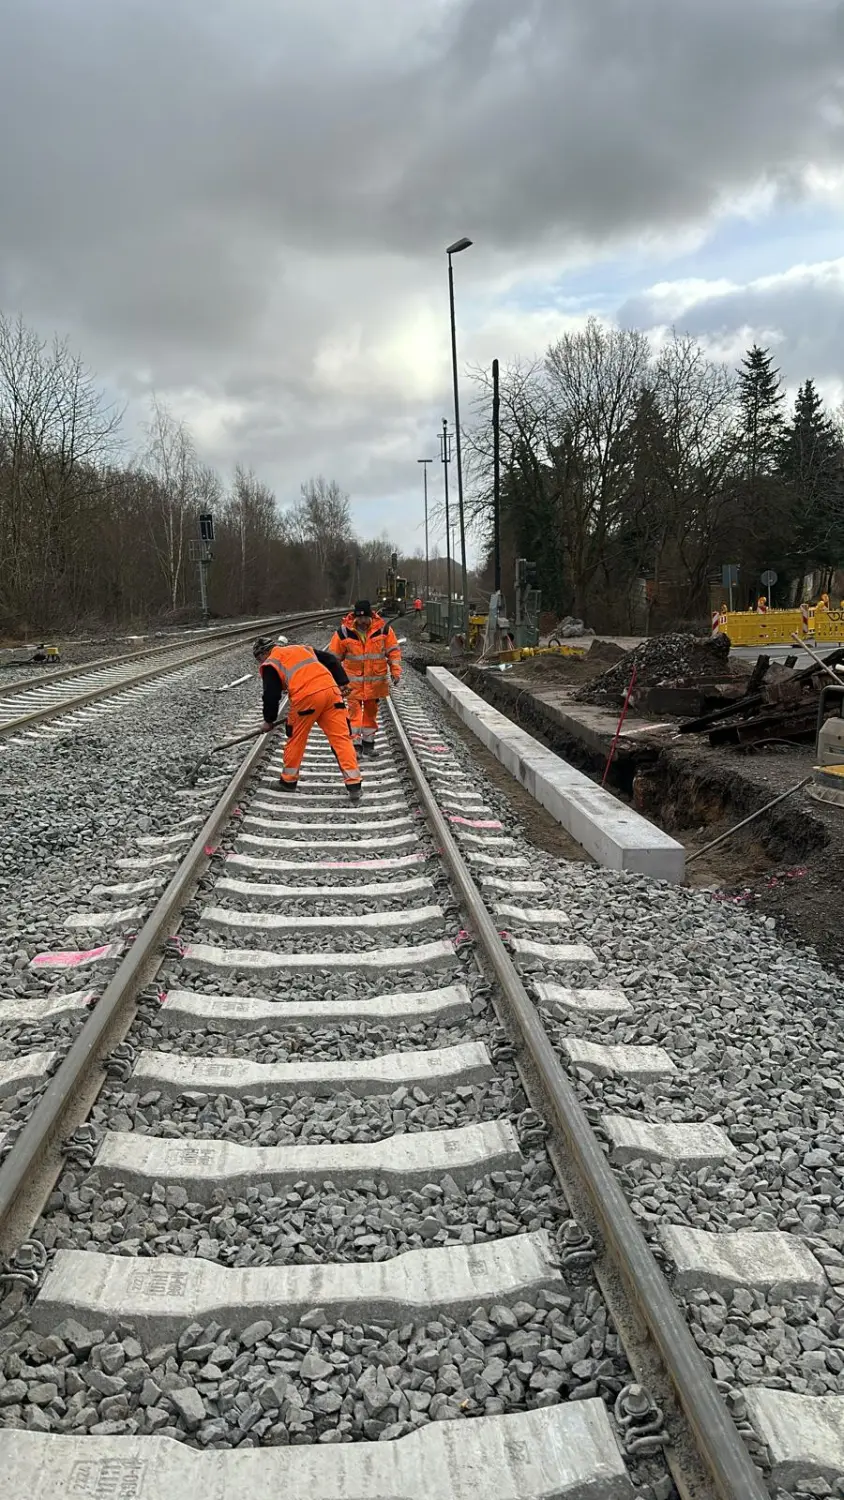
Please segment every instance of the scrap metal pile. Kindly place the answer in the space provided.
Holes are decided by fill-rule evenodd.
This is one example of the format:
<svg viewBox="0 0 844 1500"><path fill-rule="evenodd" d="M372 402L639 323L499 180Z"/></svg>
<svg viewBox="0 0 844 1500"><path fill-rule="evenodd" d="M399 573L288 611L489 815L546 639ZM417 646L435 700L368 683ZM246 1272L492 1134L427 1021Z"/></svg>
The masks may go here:
<svg viewBox="0 0 844 1500"><path fill-rule="evenodd" d="M817 732L821 688L829 680L829 668L841 667L844 683L844 647L828 654L823 662L814 660L806 669L794 670L796 656L789 657L783 665L772 669L769 657L762 655L758 658L742 696L732 702L680 723L677 730L683 735L707 735L712 746L758 747L774 743L813 743Z"/></svg>

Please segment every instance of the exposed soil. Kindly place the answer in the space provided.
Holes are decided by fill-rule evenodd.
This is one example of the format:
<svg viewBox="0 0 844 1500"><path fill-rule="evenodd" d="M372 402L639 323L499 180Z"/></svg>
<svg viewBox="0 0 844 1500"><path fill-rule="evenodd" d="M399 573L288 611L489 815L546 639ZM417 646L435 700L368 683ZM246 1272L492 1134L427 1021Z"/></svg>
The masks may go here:
<svg viewBox="0 0 844 1500"><path fill-rule="evenodd" d="M815 802L802 790L687 867L689 884L713 889L713 899L749 903L762 914L771 916L795 940L814 947L826 963L844 969L841 910L844 906L844 811ZM681 841L690 855L808 775L815 760L810 747L789 747L749 756L683 739L659 742L645 738L621 742L607 782L610 790ZM594 780L601 781L611 736L603 748L562 728L532 691L519 663L517 679L470 669L465 675L471 686L501 711ZM490 756L510 797L527 795ZM472 736L473 754L486 755ZM559 857L572 858L561 847Z"/></svg>
<svg viewBox="0 0 844 1500"><path fill-rule="evenodd" d="M595 640L589 649L580 656L570 656L551 654L526 658L513 666L520 679L545 683L561 682L574 685L591 682L625 657L624 650L611 642Z"/></svg>

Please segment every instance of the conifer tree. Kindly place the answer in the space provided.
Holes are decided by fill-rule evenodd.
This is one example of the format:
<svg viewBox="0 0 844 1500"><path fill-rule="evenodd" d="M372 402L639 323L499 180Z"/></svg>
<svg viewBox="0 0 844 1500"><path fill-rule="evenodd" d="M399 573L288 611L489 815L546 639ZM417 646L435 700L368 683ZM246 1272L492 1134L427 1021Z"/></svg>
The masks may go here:
<svg viewBox="0 0 844 1500"><path fill-rule="evenodd" d="M754 344L747 353L738 372L738 401L740 406L745 479L753 487L759 476L772 472L776 465L777 450L783 427L782 405L784 397L779 370L773 367L773 359L769 350Z"/></svg>
<svg viewBox="0 0 844 1500"><path fill-rule="evenodd" d="M811 379L799 387L792 418L783 431L778 447L778 468L789 494L795 549L805 567L816 566L832 568L838 565L844 553L844 456L839 436Z"/></svg>

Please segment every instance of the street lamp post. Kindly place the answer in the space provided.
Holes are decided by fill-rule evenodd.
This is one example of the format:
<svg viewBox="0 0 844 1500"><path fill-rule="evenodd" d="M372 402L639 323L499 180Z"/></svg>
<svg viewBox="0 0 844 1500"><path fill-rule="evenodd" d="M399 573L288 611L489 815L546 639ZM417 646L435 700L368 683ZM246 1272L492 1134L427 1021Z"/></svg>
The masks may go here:
<svg viewBox="0 0 844 1500"><path fill-rule="evenodd" d="M448 432L447 418L443 418L440 437L441 457L443 465L444 486L446 552L447 590L447 635L449 643L451 638L452 593L452 555L449 502L448 467L450 460L450 436Z"/></svg>
<svg viewBox="0 0 844 1500"><path fill-rule="evenodd" d="M426 609L430 599L429 536L428 523L428 501L427 466L434 460L427 458L416 460L423 468L424 508L425 548L425 571Z"/></svg>
<svg viewBox="0 0 844 1500"><path fill-rule="evenodd" d="M469 608L462 468L456 330L452 257L471 246L473 241L464 236L447 247L449 293L454 401L454 421L455 425L459 524L461 552L461 576L463 599L463 622L464 650L468 650L469 634Z"/></svg>

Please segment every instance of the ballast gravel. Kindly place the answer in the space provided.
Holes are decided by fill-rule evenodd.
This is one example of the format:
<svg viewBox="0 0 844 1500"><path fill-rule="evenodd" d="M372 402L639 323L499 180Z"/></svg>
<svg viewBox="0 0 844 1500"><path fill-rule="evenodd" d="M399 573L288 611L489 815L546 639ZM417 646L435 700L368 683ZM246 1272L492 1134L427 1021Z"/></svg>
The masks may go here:
<svg viewBox="0 0 844 1500"><path fill-rule="evenodd" d="M569 1215L544 1153L528 1155L521 1170L491 1173L461 1187L450 1178L398 1195L374 1179L356 1189L337 1189L330 1183L299 1182L295 1188L274 1194L268 1183L237 1191L237 1196L207 1205L191 1202L186 1188L155 1185L141 1195L118 1187L98 1188L96 1176L69 1169L63 1175L38 1234L48 1249L95 1249L130 1255L195 1255L230 1267L388 1260L406 1250L459 1244L472 1245L531 1230L546 1229L553 1233Z"/></svg>
<svg viewBox="0 0 844 1500"><path fill-rule="evenodd" d="M611 1404L630 1373L600 1298L592 1288L572 1287L509 1306L478 1307L464 1326L445 1316L426 1324L397 1327L332 1323L317 1309L294 1328L284 1320L258 1320L238 1336L216 1324L188 1324L176 1342L146 1350L128 1331L111 1335L69 1319L46 1338L35 1334L21 1310L0 1330L0 1426L42 1432L102 1435L133 1434L173 1437L196 1448L278 1446L300 1443L390 1440L433 1422L508 1413L601 1394Z"/></svg>
<svg viewBox="0 0 844 1500"><path fill-rule="evenodd" d="M658 1232L664 1223L706 1230L783 1230L801 1237L823 1263L831 1286L819 1312L811 1303L790 1303L784 1314L751 1289L734 1292L733 1303L744 1327L725 1317L726 1338L713 1331L721 1309L703 1290L685 1299L692 1331L700 1342L702 1330L724 1344L700 1344L714 1372L735 1397L740 1384L762 1384L824 1394L841 1391L839 1365L844 1349L844 986L813 954L778 939L774 922L719 899L716 890L686 889L578 863L563 863L533 848L498 790L483 783L484 816L498 817L545 887L547 898L570 916L568 931L553 940L588 943L600 961L589 971L516 958L530 994L535 980L622 990L632 1008L622 1015L597 1019L574 1011L563 1019L553 1006L538 1003L541 1016L599 1136L602 1116L613 1112L656 1123L710 1122L720 1127L737 1150L729 1162L689 1171L635 1160L617 1169L623 1188L655 1251L664 1261ZM569 1036L609 1045L657 1045L665 1048L678 1071L647 1084L571 1065L561 1044ZM440 701L419 683L413 693L450 752L448 764L480 784L477 769Z"/></svg>

